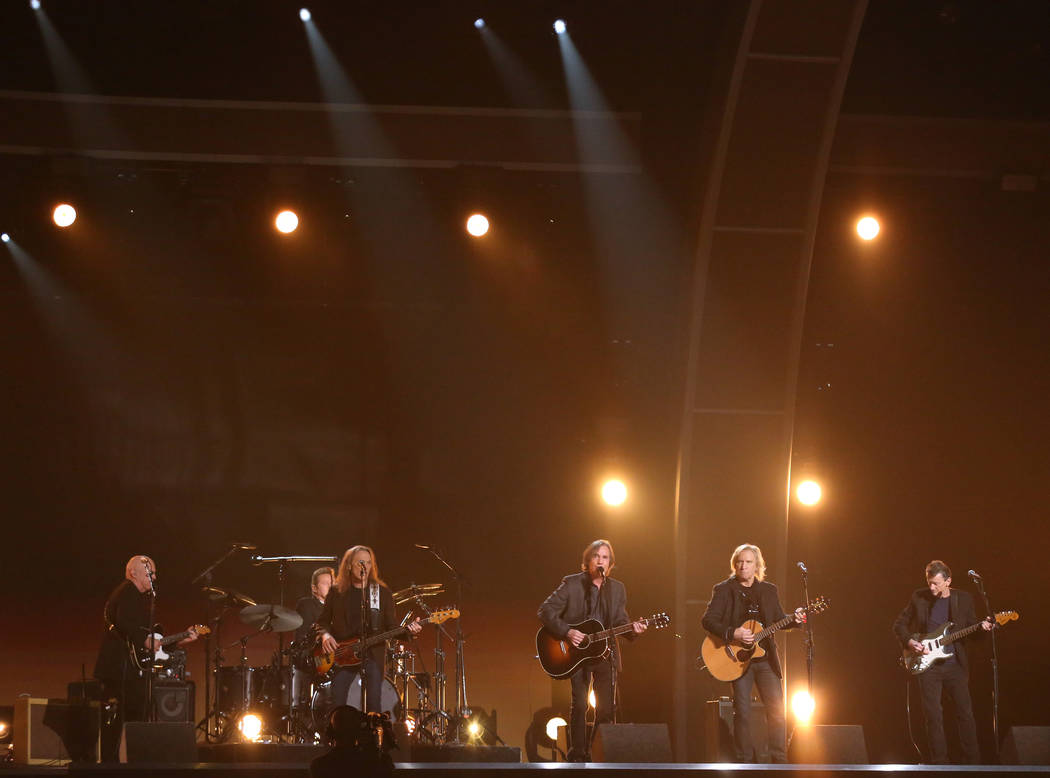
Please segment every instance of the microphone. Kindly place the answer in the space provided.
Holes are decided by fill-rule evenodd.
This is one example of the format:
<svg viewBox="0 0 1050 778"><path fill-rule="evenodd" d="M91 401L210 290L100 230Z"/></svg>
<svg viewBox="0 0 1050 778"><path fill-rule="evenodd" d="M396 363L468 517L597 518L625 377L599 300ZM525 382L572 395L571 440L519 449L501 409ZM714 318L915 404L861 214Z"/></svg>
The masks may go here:
<svg viewBox="0 0 1050 778"><path fill-rule="evenodd" d="M607 578L606 577L606 573L604 567L601 565L597 565L597 569L603 579Z"/></svg>
<svg viewBox="0 0 1050 778"><path fill-rule="evenodd" d="M417 548L425 550L430 550L432 546L428 545L415 543L414 546Z"/></svg>
<svg viewBox="0 0 1050 778"><path fill-rule="evenodd" d="M981 576L975 571L971 569L971 570L968 571L968 575L975 580L983 580Z"/></svg>
<svg viewBox="0 0 1050 778"><path fill-rule="evenodd" d="M256 550L257 546L253 544L243 543L234 543L230 545L233 549L242 550Z"/></svg>
<svg viewBox="0 0 1050 778"><path fill-rule="evenodd" d="M803 561L798 561L796 564L799 569L805 574L807 574L808 570L806 566Z"/></svg>

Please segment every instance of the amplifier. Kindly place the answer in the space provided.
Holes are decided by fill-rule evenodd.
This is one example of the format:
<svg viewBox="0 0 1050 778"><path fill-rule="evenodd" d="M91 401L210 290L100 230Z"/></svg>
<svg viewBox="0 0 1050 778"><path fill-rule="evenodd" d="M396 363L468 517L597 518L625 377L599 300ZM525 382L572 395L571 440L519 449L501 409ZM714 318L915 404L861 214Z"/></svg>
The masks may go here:
<svg viewBox="0 0 1050 778"><path fill-rule="evenodd" d="M66 700L53 700L23 696L15 699L13 737L13 759L15 763L27 765L64 765L70 762L98 762L100 753L100 707L97 701L70 705Z"/></svg>

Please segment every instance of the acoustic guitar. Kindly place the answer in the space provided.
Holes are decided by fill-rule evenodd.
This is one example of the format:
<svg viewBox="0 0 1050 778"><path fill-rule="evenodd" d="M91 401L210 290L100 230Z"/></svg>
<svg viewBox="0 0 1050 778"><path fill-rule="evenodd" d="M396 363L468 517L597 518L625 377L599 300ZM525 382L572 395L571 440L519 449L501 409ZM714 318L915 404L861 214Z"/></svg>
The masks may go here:
<svg viewBox="0 0 1050 778"><path fill-rule="evenodd" d="M558 637L544 627L540 628L536 635L536 644L537 656L544 671L554 679L563 679L569 677L585 663L603 658L611 650L610 639L622 634L633 631L633 622L606 630L598 619L590 619L576 624L570 625L570 629L578 630L586 635L580 646L574 646L567 637ZM666 613L657 613L645 618L637 620L655 629L666 627L671 621Z"/></svg>
<svg viewBox="0 0 1050 778"><path fill-rule="evenodd" d="M733 640L728 642L718 637L709 634L703 639L700 654L704 666L717 680L731 682L742 676L747 669L751 661L765 655L767 651L759 644L762 640L794 622L794 612L765 628L758 620L748 620L739 626L749 628L754 636L754 642L749 646L745 646L741 641ZM822 596L811 601L807 614L821 613L830 605L826 599Z"/></svg>

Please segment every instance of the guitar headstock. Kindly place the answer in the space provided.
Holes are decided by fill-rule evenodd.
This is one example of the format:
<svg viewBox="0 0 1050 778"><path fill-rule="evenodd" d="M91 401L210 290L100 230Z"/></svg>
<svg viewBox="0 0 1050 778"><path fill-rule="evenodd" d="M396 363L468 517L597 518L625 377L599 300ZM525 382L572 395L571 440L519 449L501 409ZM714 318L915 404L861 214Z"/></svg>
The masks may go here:
<svg viewBox="0 0 1050 778"><path fill-rule="evenodd" d="M191 625L190 629L194 632L199 636L203 636L207 635L211 633L211 629L209 626L201 624Z"/></svg>
<svg viewBox="0 0 1050 778"><path fill-rule="evenodd" d="M1004 625L1010 621L1019 619L1019 614L1015 611L1005 611L996 613L994 617L997 624L1000 625Z"/></svg>
<svg viewBox="0 0 1050 778"><path fill-rule="evenodd" d="M670 618L666 612L660 612L652 615L643 620L650 627L656 629L660 629L668 626L670 622Z"/></svg>
<svg viewBox="0 0 1050 778"><path fill-rule="evenodd" d="M453 608L434 611L427 620L429 623L436 624L440 624L450 619L457 619L460 615L460 610Z"/></svg>
<svg viewBox="0 0 1050 778"><path fill-rule="evenodd" d="M809 613L821 613L831 605L825 596L819 596L815 599L811 600L808 610Z"/></svg>

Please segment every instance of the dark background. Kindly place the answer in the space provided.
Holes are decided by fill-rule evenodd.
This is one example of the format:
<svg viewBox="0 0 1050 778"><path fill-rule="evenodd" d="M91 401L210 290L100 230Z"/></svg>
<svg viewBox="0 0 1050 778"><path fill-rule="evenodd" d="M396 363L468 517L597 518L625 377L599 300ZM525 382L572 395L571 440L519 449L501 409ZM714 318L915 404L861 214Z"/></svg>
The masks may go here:
<svg viewBox="0 0 1050 778"><path fill-rule="evenodd" d="M412 543L438 543L469 581L462 598L472 703L501 709L501 721L524 722L548 689L531 660L535 608L596 536L612 537L636 615L666 608L672 597L670 548L688 284L703 176L701 141L716 56L730 21L719 3L565 3L443 3L406 11L360 3L313 3L314 18L367 103L569 109L552 19L561 15L612 109L641 112L643 175L603 177L599 184L625 205L615 223L593 228L587 217L588 181L580 174L483 171L276 170L263 166L89 163L0 155L0 224L26 253L0 263L3 465L6 499L0 698L26 691L55 696L94 659L102 603L130 554L148 552L158 561L164 620L173 631L204 616L189 580L236 539L258 544L260 553L338 554L352 543L370 543L391 586L449 579L438 563ZM797 405L795 456L821 474L827 498L817 509L791 508L788 554L810 564L812 587L834 603L818 623L818 721L863 724L873 761L911 760L904 720L904 689L889 626L932 557L947 560L963 589L971 566L985 575L996 609L1017 609L1023 618L1000 632L1002 723L1050 724L1033 688L1047 671L1044 627L1036 572L1047 541L1045 485L1048 200L1045 185L1035 192L1003 192L996 181L838 173L828 176L813 263ZM304 101L322 100L295 4L50 2L46 12L98 94L134 96ZM1042 2L872 2L843 102L844 113L1047 121L1049 12ZM8 2L0 12L0 89L57 90L45 47L28 6ZM624 681L625 720L669 720L671 630L632 644ZM470 21L482 14L542 87L527 106L511 102ZM215 579L264 601L279 598L275 572L237 557ZM986 752L991 746L988 655L978 650L972 685ZM623 473L633 491L627 508L605 511L596 498L597 484L610 472ZM276 204L293 201L304 222L291 240L276 235L267 223ZM860 246L849 232L858 212L878 211L885 229L877 243ZM46 218L58 196L77 200L81 218L70 232L56 232ZM480 202L495 228L483 242L462 233L462 217ZM635 203L652 183L665 218L657 225ZM292 570L287 599L303 594L311 565ZM631 238L610 255L604 230ZM783 581L784 607L798 598L797 581ZM264 663L272 645L259 642L252 663ZM713 584L728 570L692 572ZM520 743L521 727L500 734Z"/></svg>

